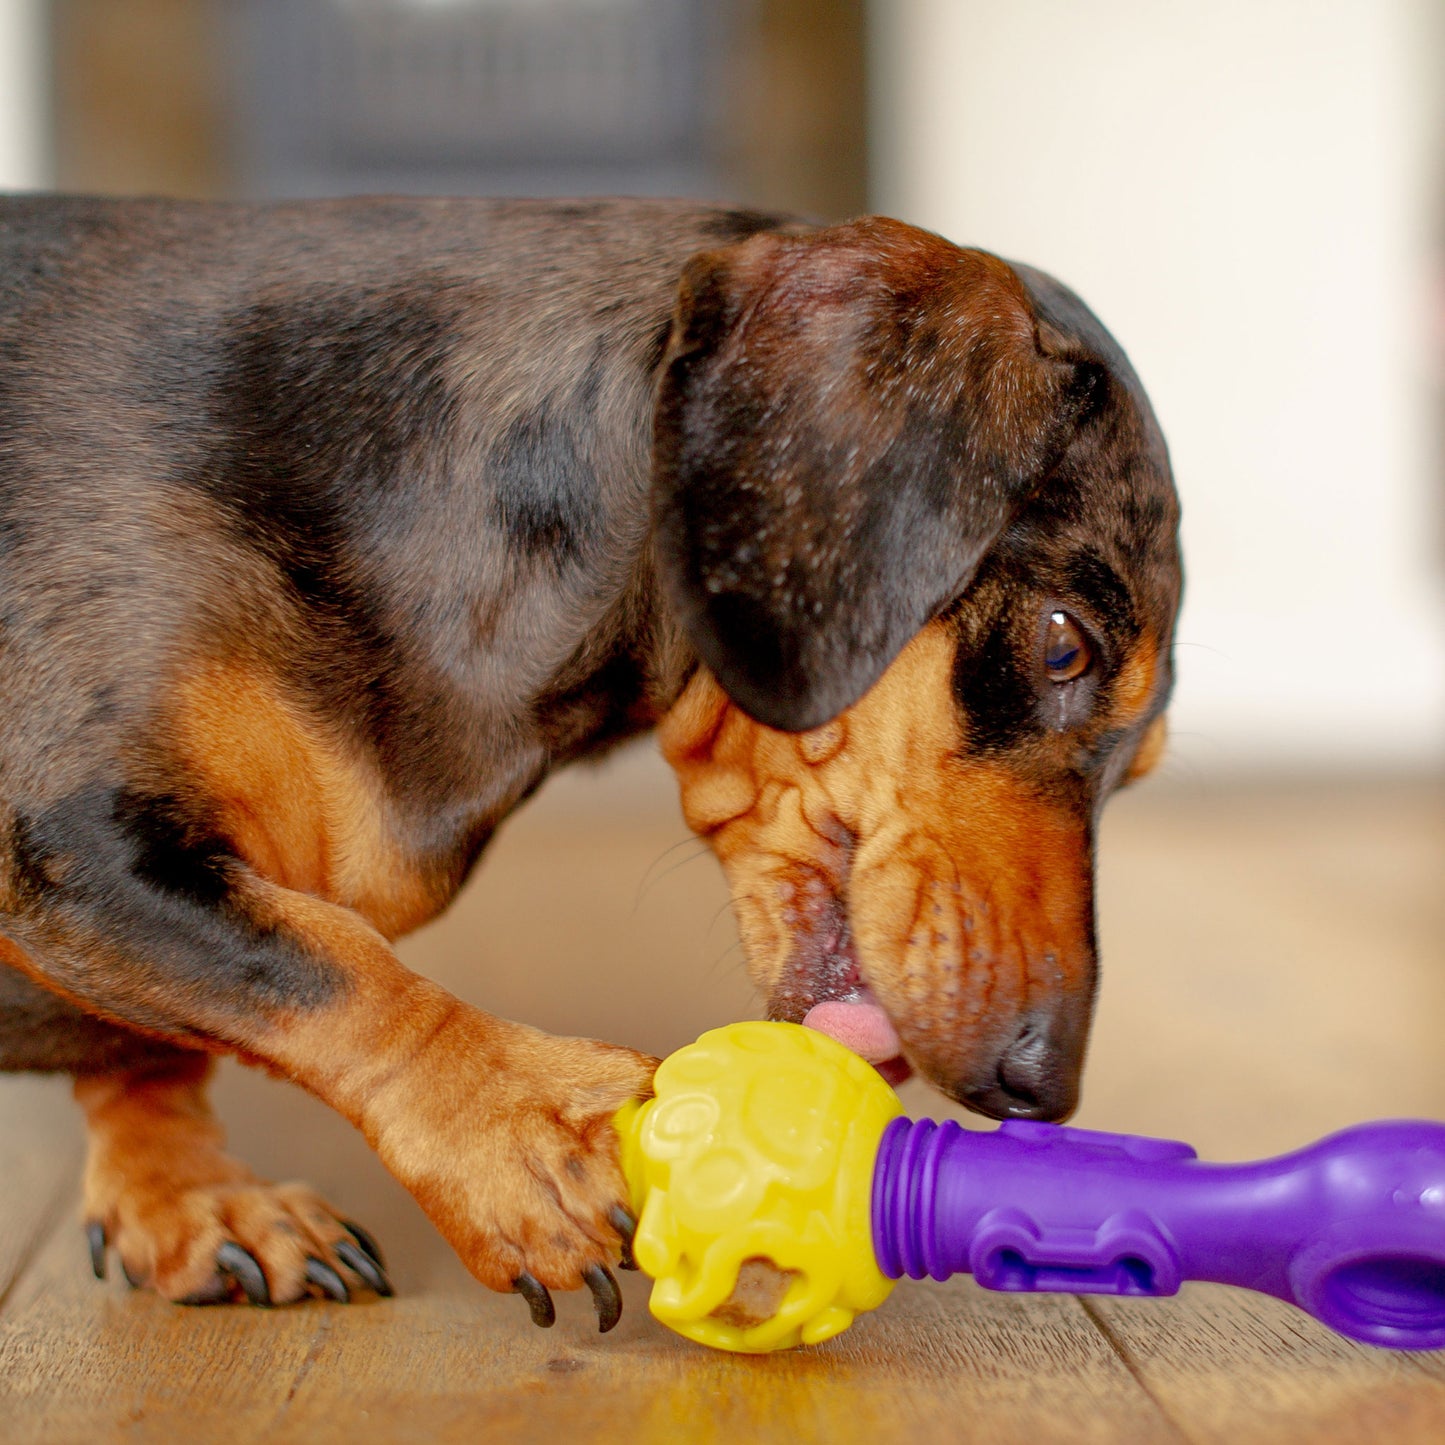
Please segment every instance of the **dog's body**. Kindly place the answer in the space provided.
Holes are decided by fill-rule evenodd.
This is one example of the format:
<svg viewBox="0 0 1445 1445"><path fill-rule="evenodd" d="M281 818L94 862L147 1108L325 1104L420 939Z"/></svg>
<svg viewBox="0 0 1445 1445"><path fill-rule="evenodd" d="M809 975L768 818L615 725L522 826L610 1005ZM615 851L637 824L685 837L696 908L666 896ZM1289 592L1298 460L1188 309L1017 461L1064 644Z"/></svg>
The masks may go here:
<svg viewBox="0 0 1445 1445"><path fill-rule="evenodd" d="M889 221L818 230L774 218L667 203L350 202L266 208L0 199L0 958L0 1067L72 1071L93 1133L86 1202L99 1255L109 1239L134 1275L176 1299L344 1294L339 1269L385 1284L357 1241L309 1191L267 1187L222 1153L203 1098L206 1055L226 1050L292 1077L354 1121L486 1284L522 1290L546 1314L546 1288L590 1283L608 1321L622 1192L608 1119L648 1082L650 1061L621 1048L545 1036L471 1010L402 968L387 943L447 905L498 822L554 768L659 724L691 824L711 838L732 877L751 968L779 1017L865 998L890 1018L906 1060L983 1111L1057 1116L1071 1108L1093 991L1092 822L1106 794L1157 751L1179 577L1167 459L1137 381L1096 321L1054 282Z"/></svg>

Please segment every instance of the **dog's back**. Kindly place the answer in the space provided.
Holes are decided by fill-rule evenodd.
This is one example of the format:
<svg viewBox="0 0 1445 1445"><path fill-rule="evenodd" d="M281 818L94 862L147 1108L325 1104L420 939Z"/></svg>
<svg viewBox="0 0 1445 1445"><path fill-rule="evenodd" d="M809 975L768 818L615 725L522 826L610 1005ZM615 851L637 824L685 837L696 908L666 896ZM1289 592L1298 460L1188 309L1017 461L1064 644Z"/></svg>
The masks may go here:
<svg viewBox="0 0 1445 1445"><path fill-rule="evenodd" d="M365 755L386 801L429 853L470 845L553 765L645 727L656 718L657 660L668 656L648 578L637 569L649 525L650 403L681 263L701 246L761 227L763 218L662 203L577 203L402 202L259 208L18 198L0 202L0 528L7 631L0 657L0 773L11 807L55 806L81 789L120 786L137 768L163 771L176 689L217 664L263 673Z"/></svg>

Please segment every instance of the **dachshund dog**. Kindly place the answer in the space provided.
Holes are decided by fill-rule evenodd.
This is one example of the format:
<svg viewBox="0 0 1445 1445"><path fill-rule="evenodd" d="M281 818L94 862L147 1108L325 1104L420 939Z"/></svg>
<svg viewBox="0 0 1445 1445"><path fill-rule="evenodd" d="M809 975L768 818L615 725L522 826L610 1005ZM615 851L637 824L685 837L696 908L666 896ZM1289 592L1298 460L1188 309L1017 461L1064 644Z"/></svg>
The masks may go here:
<svg viewBox="0 0 1445 1445"><path fill-rule="evenodd" d="M553 770L657 725L692 827L711 841L729 876L750 971L772 1014L832 1031L894 1077L910 1069L985 1115L1061 1118L1073 1108L1096 980L1091 849L1100 805L1159 756L1180 580L1176 503L1162 436L1129 363L1077 297L1044 275L881 217L818 229L785 218L669 202L346 201L260 207L11 196L0 210L0 1068L70 1072L90 1133L83 1202L97 1274L115 1249L130 1280L175 1301L276 1303L390 1288L373 1243L303 1185L272 1186L226 1154L204 1092L211 1057L225 1052L294 1080L354 1123L484 1285L522 1293L539 1323L551 1322L551 1290L590 1286L603 1329L615 1322L629 1220L611 1115L648 1086L654 1061L621 1046L549 1036L469 1007L400 965L390 942L448 905L499 823Z"/></svg>

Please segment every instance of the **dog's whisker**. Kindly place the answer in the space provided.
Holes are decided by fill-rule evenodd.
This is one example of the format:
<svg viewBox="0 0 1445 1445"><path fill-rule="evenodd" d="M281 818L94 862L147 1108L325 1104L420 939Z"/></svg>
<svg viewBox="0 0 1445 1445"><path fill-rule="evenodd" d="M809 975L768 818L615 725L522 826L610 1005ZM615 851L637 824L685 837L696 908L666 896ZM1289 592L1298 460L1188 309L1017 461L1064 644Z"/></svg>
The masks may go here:
<svg viewBox="0 0 1445 1445"><path fill-rule="evenodd" d="M709 846L704 840L694 837L688 837L680 840L663 851L649 866L639 883L632 904L632 913L636 913L649 892L674 872L710 852ZM673 854L693 844L694 851L658 872L659 866Z"/></svg>
<svg viewBox="0 0 1445 1445"><path fill-rule="evenodd" d="M735 901L745 901L755 902L756 900L746 895L740 895L738 900L730 898L723 903L712 915L704 932L704 940L710 938L720 919L734 908Z"/></svg>
<svg viewBox="0 0 1445 1445"><path fill-rule="evenodd" d="M741 941L734 941L721 950L705 968L704 977L711 983L725 974L730 975L743 966L744 959ZM737 966L724 971L720 966L733 954L737 955Z"/></svg>

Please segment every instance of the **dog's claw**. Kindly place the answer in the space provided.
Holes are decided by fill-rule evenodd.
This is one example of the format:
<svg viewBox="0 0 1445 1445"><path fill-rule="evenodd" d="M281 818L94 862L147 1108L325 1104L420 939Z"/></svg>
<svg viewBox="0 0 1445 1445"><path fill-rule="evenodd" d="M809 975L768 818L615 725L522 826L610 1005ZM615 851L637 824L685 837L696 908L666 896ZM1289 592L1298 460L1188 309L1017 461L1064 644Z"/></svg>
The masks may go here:
<svg viewBox="0 0 1445 1445"><path fill-rule="evenodd" d="M622 1301L618 1284L609 1270L601 1264L593 1264L583 1272L583 1279L592 1293L599 1323L599 1333L608 1333L618 1322L622 1312Z"/></svg>
<svg viewBox="0 0 1445 1445"><path fill-rule="evenodd" d="M353 1237L364 1253L374 1262L378 1269L385 1271L385 1262L382 1254L373 1237L363 1228L354 1222L342 1220L342 1225Z"/></svg>
<svg viewBox="0 0 1445 1445"><path fill-rule="evenodd" d="M613 1205L607 1215L608 1221L621 1238L619 1267L626 1270L634 1271L638 1269L633 1252L633 1241L636 1229L636 1222L628 1210L619 1205Z"/></svg>
<svg viewBox="0 0 1445 1445"><path fill-rule="evenodd" d="M144 1282L141 1278L134 1274L122 1255L121 1266L123 1275L130 1289L140 1289Z"/></svg>
<svg viewBox="0 0 1445 1445"><path fill-rule="evenodd" d="M89 1221L85 1227L92 1270L96 1280L105 1280L107 1271L106 1251L107 1247L107 1237L104 1224L98 1221Z"/></svg>
<svg viewBox="0 0 1445 1445"><path fill-rule="evenodd" d="M550 1328L555 1322L555 1307L549 1291L532 1274L524 1272L513 1281L513 1289L525 1299L529 1307L533 1324L541 1328Z"/></svg>
<svg viewBox="0 0 1445 1445"><path fill-rule="evenodd" d="M272 1302L266 1277L259 1263L248 1251L233 1241L227 1241L217 1250L215 1261L218 1268L230 1276L239 1284L249 1303L258 1306L270 1306Z"/></svg>
<svg viewBox="0 0 1445 1445"><path fill-rule="evenodd" d="M373 1292L382 1297L391 1297L394 1291L386 1272L374 1255L358 1243L344 1240L333 1245L334 1252Z"/></svg>
<svg viewBox="0 0 1445 1445"><path fill-rule="evenodd" d="M344 1281L337 1271L324 1261L313 1256L308 1256L305 1271L305 1277L308 1282L320 1288L327 1298L338 1303L350 1303L350 1293Z"/></svg>

